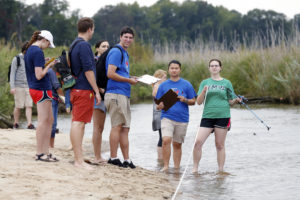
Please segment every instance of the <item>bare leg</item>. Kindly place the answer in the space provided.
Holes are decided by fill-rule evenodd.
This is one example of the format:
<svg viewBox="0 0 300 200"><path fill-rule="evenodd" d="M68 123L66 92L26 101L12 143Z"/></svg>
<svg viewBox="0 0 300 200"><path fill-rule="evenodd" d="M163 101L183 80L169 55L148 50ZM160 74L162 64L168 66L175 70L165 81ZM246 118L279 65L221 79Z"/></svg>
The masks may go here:
<svg viewBox="0 0 300 200"><path fill-rule="evenodd" d="M49 146L51 133L51 129L53 121L52 108L51 104L52 105L51 101L47 100L43 102L37 104L38 120L38 125L36 130L37 148L36 153L39 154L43 153L45 154L49 154Z"/></svg>
<svg viewBox="0 0 300 200"><path fill-rule="evenodd" d="M173 155L174 167L175 169L179 169L180 168L180 164L182 152L182 145L183 144L179 143L173 141Z"/></svg>
<svg viewBox="0 0 300 200"><path fill-rule="evenodd" d="M157 147L158 160L160 160L160 162L163 158L162 151L162 147L157 146L159 147Z"/></svg>
<svg viewBox="0 0 300 200"><path fill-rule="evenodd" d="M20 111L22 109L18 108L15 107L14 110L14 121L15 125L17 123L19 123Z"/></svg>
<svg viewBox="0 0 300 200"><path fill-rule="evenodd" d="M71 130L70 137L74 153L74 165L77 167L84 168L89 170L93 169L85 163L84 164L82 149L82 143L84 134L85 124L84 122L73 121L71 126Z"/></svg>
<svg viewBox="0 0 300 200"><path fill-rule="evenodd" d="M209 128L201 127L198 129L197 136L193 152L193 171L191 172L195 173L198 172L198 168L199 164L202 154L202 147L204 143L210 134L212 132L213 128Z"/></svg>
<svg viewBox="0 0 300 200"><path fill-rule="evenodd" d="M126 128L122 127L120 135L120 145L124 160L129 159L129 140L128 136L129 132L129 128Z"/></svg>
<svg viewBox="0 0 300 200"><path fill-rule="evenodd" d="M54 148L54 144L55 138L52 138L51 136L50 141L50 148Z"/></svg>
<svg viewBox="0 0 300 200"><path fill-rule="evenodd" d="M226 154L225 156L225 142L228 129L215 128L215 142L217 153L217 159L219 171L222 172L224 168Z"/></svg>
<svg viewBox="0 0 300 200"><path fill-rule="evenodd" d="M115 158L117 157L117 153L118 147L120 140L120 135L122 127L122 125L118 125L120 126L113 127L111 128L110 137L110 156L111 158Z"/></svg>
<svg viewBox="0 0 300 200"><path fill-rule="evenodd" d="M32 107L26 107L26 116L28 127L32 122Z"/></svg>
<svg viewBox="0 0 300 200"><path fill-rule="evenodd" d="M102 138L102 134L104 127L105 120L106 114L100 110L98 109L94 109L93 116L93 136L92 140L93 140L94 153L95 157L94 162L100 162L105 160L101 157L101 150Z"/></svg>
<svg viewBox="0 0 300 200"><path fill-rule="evenodd" d="M171 137L166 136L162 138L163 142L162 147L163 154L164 168L161 170L164 171L168 170L169 166L169 162L171 153L171 147L172 137Z"/></svg>
<svg viewBox="0 0 300 200"><path fill-rule="evenodd" d="M68 146L68 150L71 150L69 151L73 150L72 143L70 140L71 143L69 147ZM72 110L70 114L71 116L71 126L72 128L72 121L73 119ZM70 130L69 135L71 135L71 128Z"/></svg>

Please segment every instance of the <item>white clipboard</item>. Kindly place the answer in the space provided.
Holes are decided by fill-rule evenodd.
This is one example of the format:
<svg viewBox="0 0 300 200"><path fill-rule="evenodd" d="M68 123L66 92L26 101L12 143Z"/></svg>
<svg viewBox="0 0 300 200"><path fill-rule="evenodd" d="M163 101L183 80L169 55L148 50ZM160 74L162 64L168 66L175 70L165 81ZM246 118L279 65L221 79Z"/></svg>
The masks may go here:
<svg viewBox="0 0 300 200"><path fill-rule="evenodd" d="M159 81L160 79L150 75L146 74L142 76L137 79L138 81L149 85L153 84Z"/></svg>

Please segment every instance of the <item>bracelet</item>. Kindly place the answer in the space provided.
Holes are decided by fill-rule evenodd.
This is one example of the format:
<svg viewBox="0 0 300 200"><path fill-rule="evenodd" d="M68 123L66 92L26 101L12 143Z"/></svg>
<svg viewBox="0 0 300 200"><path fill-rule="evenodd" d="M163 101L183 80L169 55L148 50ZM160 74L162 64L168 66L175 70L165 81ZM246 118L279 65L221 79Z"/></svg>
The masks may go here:
<svg viewBox="0 0 300 200"><path fill-rule="evenodd" d="M184 102L187 104L188 104L188 99L186 97Z"/></svg>

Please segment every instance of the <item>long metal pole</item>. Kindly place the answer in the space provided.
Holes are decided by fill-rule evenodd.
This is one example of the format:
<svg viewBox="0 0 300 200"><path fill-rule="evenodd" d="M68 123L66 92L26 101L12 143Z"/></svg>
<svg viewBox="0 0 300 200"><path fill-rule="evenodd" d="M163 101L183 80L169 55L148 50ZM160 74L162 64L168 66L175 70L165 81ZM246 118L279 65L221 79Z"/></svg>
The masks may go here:
<svg viewBox="0 0 300 200"><path fill-rule="evenodd" d="M196 141L199 131L199 130L198 128L197 133L194 141L194 145L192 146L192 150L189 156L185 169L183 175L182 175L179 183L177 187L175 192L172 197L172 200L175 200L176 196L181 185L183 180L188 168L188 166L190 162L191 156L192 158L194 148ZM208 87L205 94L205 98L203 104L203 112L204 112L205 103L208 90ZM203 113L201 114L203 115Z"/></svg>
<svg viewBox="0 0 300 200"><path fill-rule="evenodd" d="M267 130L269 131L271 127L269 126L260 118L258 116L247 104L243 101L243 97L241 102L243 106L244 105L257 119L265 126L266 126ZM237 95L232 91L228 88L227 88L232 94L239 98L241 98L241 97Z"/></svg>

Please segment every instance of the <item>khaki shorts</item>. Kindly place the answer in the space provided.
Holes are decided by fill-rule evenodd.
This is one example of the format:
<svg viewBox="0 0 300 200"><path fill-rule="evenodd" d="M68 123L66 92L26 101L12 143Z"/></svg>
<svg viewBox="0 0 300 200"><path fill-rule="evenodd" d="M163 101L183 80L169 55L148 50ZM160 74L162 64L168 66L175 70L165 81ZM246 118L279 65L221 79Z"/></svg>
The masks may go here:
<svg viewBox="0 0 300 200"><path fill-rule="evenodd" d="M130 127L131 117L130 105L130 101L128 97L124 95L111 93L106 93L105 96L104 101L106 109L110 116L111 120L111 127L117 127L115 126L123 125L122 127L128 128Z"/></svg>
<svg viewBox="0 0 300 200"><path fill-rule="evenodd" d="M31 97L29 92L29 88L22 88L16 87L15 90L14 101L15 99L15 107L18 108L24 108L24 106L27 107L32 107L33 105L33 101Z"/></svg>
<svg viewBox="0 0 300 200"><path fill-rule="evenodd" d="M174 139L172 140L178 143L183 143L186 134L188 123L178 122L165 118L164 117L161 121L161 127L162 137L170 137Z"/></svg>

